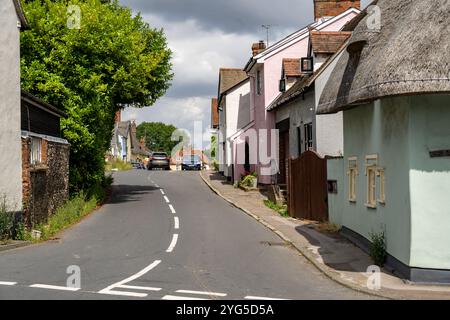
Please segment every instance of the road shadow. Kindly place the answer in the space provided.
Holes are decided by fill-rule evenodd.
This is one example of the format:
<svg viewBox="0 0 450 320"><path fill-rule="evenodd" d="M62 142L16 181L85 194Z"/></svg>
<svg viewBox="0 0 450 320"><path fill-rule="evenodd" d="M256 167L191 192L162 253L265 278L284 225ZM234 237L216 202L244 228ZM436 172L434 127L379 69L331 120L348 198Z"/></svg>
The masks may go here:
<svg viewBox="0 0 450 320"><path fill-rule="evenodd" d="M108 204L116 204L120 203L140 201L145 195L154 192L160 189L153 186L133 185L113 185L111 189L111 195L105 203Z"/></svg>
<svg viewBox="0 0 450 320"><path fill-rule="evenodd" d="M228 181L226 177L225 177L221 174L217 172L215 172L209 175L209 179L212 181L219 181L224 185L231 185L233 184L229 181Z"/></svg>

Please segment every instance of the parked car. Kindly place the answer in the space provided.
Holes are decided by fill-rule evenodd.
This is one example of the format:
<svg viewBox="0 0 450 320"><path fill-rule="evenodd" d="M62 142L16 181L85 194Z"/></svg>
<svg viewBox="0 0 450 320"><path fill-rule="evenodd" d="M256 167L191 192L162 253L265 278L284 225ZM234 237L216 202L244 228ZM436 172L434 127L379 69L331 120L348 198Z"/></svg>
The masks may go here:
<svg viewBox="0 0 450 320"><path fill-rule="evenodd" d="M148 170L152 170L156 168L160 168L166 170L170 170L170 157L164 152L155 152L151 154L148 164Z"/></svg>
<svg viewBox="0 0 450 320"><path fill-rule="evenodd" d="M182 162L182 170L201 170L202 168L202 163L201 158L197 155L191 155L189 156L184 156Z"/></svg>
<svg viewBox="0 0 450 320"><path fill-rule="evenodd" d="M131 162L132 165L134 169L145 169L145 167L143 163L137 162Z"/></svg>

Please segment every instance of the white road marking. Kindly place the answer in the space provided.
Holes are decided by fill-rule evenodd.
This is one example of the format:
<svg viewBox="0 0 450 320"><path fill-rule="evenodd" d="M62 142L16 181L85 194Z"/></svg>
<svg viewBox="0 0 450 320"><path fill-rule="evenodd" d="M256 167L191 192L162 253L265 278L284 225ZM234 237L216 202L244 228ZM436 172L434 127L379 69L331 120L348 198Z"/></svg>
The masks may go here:
<svg viewBox="0 0 450 320"><path fill-rule="evenodd" d="M167 295L163 297L162 296L162 300L206 300L208 299L196 298L191 297L177 296L171 295Z"/></svg>
<svg viewBox="0 0 450 320"><path fill-rule="evenodd" d="M0 281L0 285L7 286L13 286L17 284L17 282L12 282Z"/></svg>
<svg viewBox="0 0 450 320"><path fill-rule="evenodd" d="M154 291L160 291L163 289L161 288L149 287L135 286L125 285L121 285L116 288L119 288L135 290Z"/></svg>
<svg viewBox="0 0 450 320"><path fill-rule="evenodd" d="M271 298L267 297L251 296L247 296L243 299L254 300L285 300L287 299Z"/></svg>
<svg viewBox="0 0 450 320"><path fill-rule="evenodd" d="M204 295L213 296L224 297L228 295L224 293L209 292L203 291L181 290L178 290L176 291L177 293L192 294Z"/></svg>
<svg viewBox="0 0 450 320"><path fill-rule="evenodd" d="M166 203L170 203L170 201L167 196L164 196L164 198L166 202Z"/></svg>
<svg viewBox="0 0 450 320"><path fill-rule="evenodd" d="M174 217L174 229L179 229L179 219L178 217Z"/></svg>
<svg viewBox="0 0 450 320"><path fill-rule="evenodd" d="M123 280L111 285L106 288L99 291L98 293L103 294L110 294L110 292L115 292L111 289L122 286L129 282L133 281L147 273L161 263L161 260L155 260L153 263L148 266L137 273Z"/></svg>
<svg viewBox="0 0 450 320"><path fill-rule="evenodd" d="M71 291L74 292L80 290L80 288L70 287L56 286L52 285L40 284L34 284L29 286L32 288L37 288L53 290Z"/></svg>
<svg viewBox="0 0 450 320"><path fill-rule="evenodd" d="M143 298L148 296L148 294L144 293L139 293L122 291L107 290L109 291L100 292L98 293L109 295L114 295L127 296Z"/></svg>
<svg viewBox="0 0 450 320"><path fill-rule="evenodd" d="M176 212L174 208L170 203L169 206L169 207L172 213L175 214Z"/></svg>
<svg viewBox="0 0 450 320"><path fill-rule="evenodd" d="M165 251L168 253L172 252L175 247L177 243L178 238L178 234L174 234L171 242L169 248Z"/></svg>
<svg viewBox="0 0 450 320"><path fill-rule="evenodd" d="M156 184L155 185L156 188L160 188L160 186Z"/></svg>
<svg viewBox="0 0 450 320"><path fill-rule="evenodd" d="M164 196L165 194L165 193L163 189L160 189L161 192Z"/></svg>

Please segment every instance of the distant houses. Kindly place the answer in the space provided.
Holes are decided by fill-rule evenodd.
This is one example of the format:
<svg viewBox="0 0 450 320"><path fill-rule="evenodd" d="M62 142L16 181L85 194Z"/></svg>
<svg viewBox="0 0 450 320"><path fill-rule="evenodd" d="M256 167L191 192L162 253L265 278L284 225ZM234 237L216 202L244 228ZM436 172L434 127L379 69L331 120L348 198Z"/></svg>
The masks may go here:
<svg viewBox="0 0 450 320"><path fill-rule="evenodd" d="M450 241L450 204L448 195L450 191L450 112L450 66L448 21L450 9L448 1L438 0L431 7L429 1L395 1L381 0L373 2L382 13L381 20L374 23L373 7L360 11L360 1L313 0L316 21L267 48L263 40L252 45L252 57L241 69L220 69L218 98L219 121L218 126L220 171L234 183L244 174L257 173L259 186L272 194L286 188L290 216L304 219L327 220L342 227L342 233L363 248L368 249L373 236L384 236L388 256L387 264L405 278L420 282L450 282L450 252L447 248ZM232 90L221 90L225 70L239 75L231 87L238 90L234 99Z"/></svg>
<svg viewBox="0 0 450 320"><path fill-rule="evenodd" d="M133 121L121 121L121 112L117 111L115 118L115 123L109 151L106 156L106 161L119 160L128 163L135 162L144 163L149 156L150 152L145 144L145 137L138 140L136 123Z"/></svg>

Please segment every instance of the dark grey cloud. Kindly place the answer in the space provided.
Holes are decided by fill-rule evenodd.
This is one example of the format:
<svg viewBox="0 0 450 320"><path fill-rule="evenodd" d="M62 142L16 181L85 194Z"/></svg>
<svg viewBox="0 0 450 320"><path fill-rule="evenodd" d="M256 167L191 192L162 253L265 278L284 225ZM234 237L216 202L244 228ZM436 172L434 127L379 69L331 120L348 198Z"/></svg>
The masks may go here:
<svg viewBox="0 0 450 320"><path fill-rule="evenodd" d="M198 21L203 28L212 29L216 28L227 32L238 33L256 33L261 32L261 24L272 24L276 28L286 29L295 26L301 27L311 22L313 18L313 0L280 0L276 1L270 0L121 0L122 3L130 7L143 13L161 16L168 22L180 21L190 19L194 19Z"/></svg>

